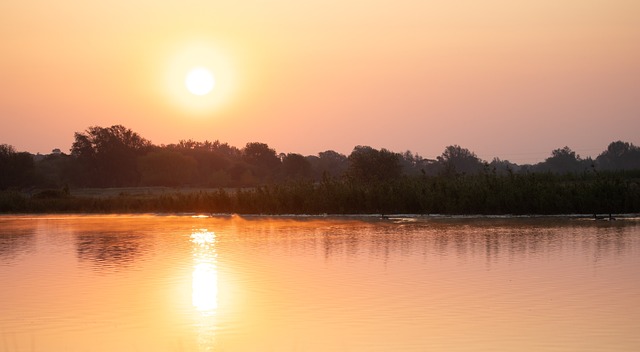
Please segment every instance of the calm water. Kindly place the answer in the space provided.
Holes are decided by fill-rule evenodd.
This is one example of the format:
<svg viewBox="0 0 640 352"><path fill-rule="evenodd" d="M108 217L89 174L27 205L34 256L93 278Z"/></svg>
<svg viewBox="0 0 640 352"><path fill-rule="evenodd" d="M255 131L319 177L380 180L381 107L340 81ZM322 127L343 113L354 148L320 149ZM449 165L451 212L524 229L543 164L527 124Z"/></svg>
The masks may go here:
<svg viewBox="0 0 640 352"><path fill-rule="evenodd" d="M640 351L640 220L594 221L571 219L335 219L201 218L186 216L0 216L0 351Z"/></svg>

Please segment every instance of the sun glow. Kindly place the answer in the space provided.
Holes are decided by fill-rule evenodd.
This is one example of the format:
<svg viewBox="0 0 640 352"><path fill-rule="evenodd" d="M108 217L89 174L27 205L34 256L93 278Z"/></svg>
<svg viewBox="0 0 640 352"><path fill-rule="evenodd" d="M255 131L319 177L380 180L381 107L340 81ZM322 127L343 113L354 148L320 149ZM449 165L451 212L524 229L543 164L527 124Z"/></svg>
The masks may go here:
<svg viewBox="0 0 640 352"><path fill-rule="evenodd" d="M212 91L215 85L215 80L212 74L207 68L203 67L195 67L188 72L185 79L185 85L189 91L193 94L198 95L205 95Z"/></svg>
<svg viewBox="0 0 640 352"><path fill-rule="evenodd" d="M168 48L165 56L167 60L162 69L164 71L163 90L168 102L181 111L210 116L210 113L219 111L231 101L235 94L238 80L232 62L230 52L207 41L197 41Z"/></svg>

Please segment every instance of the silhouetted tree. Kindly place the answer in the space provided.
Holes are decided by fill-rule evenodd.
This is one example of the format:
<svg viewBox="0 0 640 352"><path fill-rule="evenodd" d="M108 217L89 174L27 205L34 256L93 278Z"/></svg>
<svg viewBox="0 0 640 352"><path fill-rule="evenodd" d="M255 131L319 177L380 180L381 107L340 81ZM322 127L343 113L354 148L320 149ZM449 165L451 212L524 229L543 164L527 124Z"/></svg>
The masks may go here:
<svg viewBox="0 0 640 352"><path fill-rule="evenodd" d="M350 176L359 181L369 182L376 181L389 181L401 177L402 168L400 161L400 155L389 151L385 149L377 150L368 146L356 146L348 158L349 162L349 167L348 172Z"/></svg>
<svg viewBox="0 0 640 352"><path fill-rule="evenodd" d="M311 174L311 166L309 161L305 157L300 154L292 153L287 153L282 160L282 169L285 179L293 179L308 178Z"/></svg>
<svg viewBox="0 0 640 352"><path fill-rule="evenodd" d="M436 163L436 160L430 159L426 159L416 153L412 153L411 151L407 151L401 154L401 162L403 170L403 174L408 175L431 175L435 174L434 169L434 163Z"/></svg>
<svg viewBox="0 0 640 352"><path fill-rule="evenodd" d="M178 144L173 144L166 146L171 149L176 149L182 152L190 150L195 151L210 152L214 152L223 155L227 158L232 159L237 159L241 157L242 153L238 148L231 146L227 143L223 143L216 139L214 142L207 141L201 142L190 140L180 140Z"/></svg>
<svg viewBox="0 0 640 352"><path fill-rule="evenodd" d="M59 188L69 184L74 171L73 166L73 159L68 155L61 153L52 154L54 153L43 156L40 160L35 162L36 172L36 182L38 186L49 188Z"/></svg>
<svg viewBox="0 0 640 352"><path fill-rule="evenodd" d="M602 152L595 160L597 167L603 170L621 170L640 169L640 148L628 142L617 141L609 144L606 151Z"/></svg>
<svg viewBox="0 0 640 352"><path fill-rule="evenodd" d="M271 149L266 143L251 142L253 143L247 143L245 147L242 151L242 158L245 162L253 167L254 174L261 180L265 180L274 174L280 166L281 162L274 149Z"/></svg>
<svg viewBox="0 0 640 352"><path fill-rule="evenodd" d="M581 158L572 150L567 145L565 147L553 150L551 157L547 158L544 162L537 165L535 170L540 171L551 172L560 174L581 172L585 170L585 166Z"/></svg>
<svg viewBox="0 0 640 352"><path fill-rule="evenodd" d="M256 186L260 181L257 177L252 170L255 169L243 161L238 161L233 164L228 170L230 181L229 185L235 187L239 187Z"/></svg>
<svg viewBox="0 0 640 352"><path fill-rule="evenodd" d="M83 133L75 132L75 140L72 146L71 153L80 165L84 174L79 177L88 177L89 185L106 186L133 186L139 183L139 173L137 167L137 158L146 152L151 145L151 143L134 132L121 125L115 125L107 128L96 126L90 127Z"/></svg>
<svg viewBox="0 0 640 352"><path fill-rule="evenodd" d="M222 143L217 140L213 142L198 142L191 140L182 140L177 144L167 145L167 149L178 151L185 156L193 158L196 162L197 170L192 179L194 184L211 187L225 187L231 182L230 178L229 169L233 163L241 161L241 150L230 146L226 143Z"/></svg>
<svg viewBox="0 0 640 352"><path fill-rule="evenodd" d="M499 158L495 157L488 166L498 174L512 174L517 172L520 170L520 166L507 160L502 160Z"/></svg>
<svg viewBox="0 0 640 352"><path fill-rule="evenodd" d="M349 164L347 156L332 150L328 150L323 152L318 153L318 156L313 156L307 157L311 165L315 179L320 181L324 176L336 178L343 176L347 169Z"/></svg>
<svg viewBox="0 0 640 352"><path fill-rule="evenodd" d="M138 158L138 168L141 175L141 184L149 186L177 186L189 184L196 171L197 164L195 159L189 156L185 156L178 152L167 150L159 150L147 154Z"/></svg>
<svg viewBox="0 0 640 352"><path fill-rule="evenodd" d="M446 147L442 155L437 157L438 162L442 167L443 172L448 175L453 174L472 174L481 172L484 168L483 162L478 158L476 154L468 150L457 145L455 145Z"/></svg>
<svg viewBox="0 0 640 352"><path fill-rule="evenodd" d="M31 154L24 152L16 152L12 145L0 144L0 189L6 189L12 187L23 187L33 184L35 167L33 158Z"/></svg>

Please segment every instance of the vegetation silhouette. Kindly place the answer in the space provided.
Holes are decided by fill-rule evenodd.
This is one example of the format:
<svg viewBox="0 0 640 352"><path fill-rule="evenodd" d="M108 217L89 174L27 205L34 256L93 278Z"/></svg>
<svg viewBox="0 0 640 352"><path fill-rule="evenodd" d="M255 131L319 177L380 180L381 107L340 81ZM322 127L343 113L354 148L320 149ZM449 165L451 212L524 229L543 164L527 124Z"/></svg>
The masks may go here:
<svg viewBox="0 0 640 352"><path fill-rule="evenodd" d="M520 165L497 158L488 163L469 150L457 145L448 146L437 159L426 159L409 151L399 153L367 146L356 146L348 156L329 150L308 157L295 153L279 154L265 143L248 143L241 149L219 142L185 140L169 145L155 145L124 126L117 125L105 128L94 126L75 134L70 154L58 152L42 156L19 152L7 144L0 145L0 212L184 212L289 214L400 213L432 214L587 214L631 213L640 212L640 148L630 143L619 141L613 142L596 158L582 158L567 146L552 151L548 158L538 164ZM83 194L81 189L94 188L105 190L113 187L133 187L134 191L99 196ZM145 187L176 187L174 192L135 192Z"/></svg>

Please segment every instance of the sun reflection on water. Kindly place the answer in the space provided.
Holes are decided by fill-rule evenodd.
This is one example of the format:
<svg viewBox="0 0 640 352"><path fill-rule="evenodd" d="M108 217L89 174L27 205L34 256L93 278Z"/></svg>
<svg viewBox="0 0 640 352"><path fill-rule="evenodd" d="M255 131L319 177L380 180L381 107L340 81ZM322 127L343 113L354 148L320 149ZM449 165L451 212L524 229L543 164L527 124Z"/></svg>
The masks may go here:
<svg viewBox="0 0 640 352"><path fill-rule="evenodd" d="M201 263L196 265L193 274L193 286L192 303L199 311L206 312L210 312L217 309L217 295L218 291L217 282L217 273L215 265L208 263Z"/></svg>
<svg viewBox="0 0 640 352"><path fill-rule="evenodd" d="M193 255L194 263L192 275L192 304L196 311L194 318L194 324L197 334L197 343L199 351L213 351L216 339L216 314L218 307L218 273L216 243L216 237L215 233L206 229L200 229L192 232L191 237L191 241L193 245Z"/></svg>
<svg viewBox="0 0 640 352"><path fill-rule="evenodd" d="M194 265L192 287L192 304L197 310L206 314L212 314L218 307L218 284L217 261L217 255L215 245L215 233L205 229L201 229L192 233L191 240L194 245Z"/></svg>

